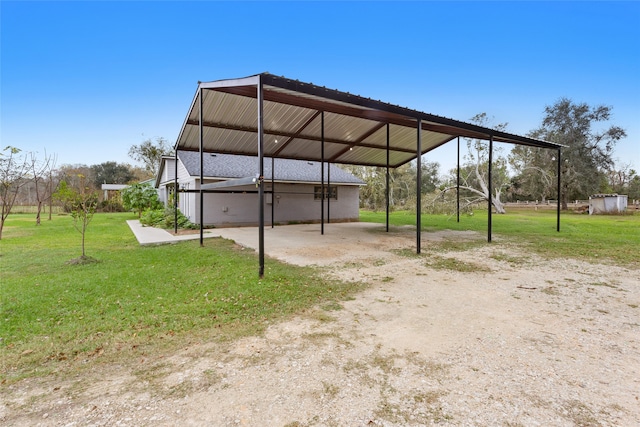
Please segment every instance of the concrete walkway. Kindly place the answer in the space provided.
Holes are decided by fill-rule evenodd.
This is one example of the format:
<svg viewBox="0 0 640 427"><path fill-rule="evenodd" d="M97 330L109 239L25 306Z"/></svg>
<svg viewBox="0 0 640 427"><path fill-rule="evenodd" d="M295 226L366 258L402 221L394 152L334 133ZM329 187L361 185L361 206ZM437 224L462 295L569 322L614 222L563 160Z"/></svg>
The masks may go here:
<svg viewBox="0 0 640 427"><path fill-rule="evenodd" d="M136 238L141 245L159 244L170 243L187 240L194 240L199 239L199 233L178 235L174 235L163 229L152 227L143 226L139 220L127 220L127 223ZM204 237L217 237L221 235L218 233L216 234L212 232L214 230L205 230Z"/></svg>

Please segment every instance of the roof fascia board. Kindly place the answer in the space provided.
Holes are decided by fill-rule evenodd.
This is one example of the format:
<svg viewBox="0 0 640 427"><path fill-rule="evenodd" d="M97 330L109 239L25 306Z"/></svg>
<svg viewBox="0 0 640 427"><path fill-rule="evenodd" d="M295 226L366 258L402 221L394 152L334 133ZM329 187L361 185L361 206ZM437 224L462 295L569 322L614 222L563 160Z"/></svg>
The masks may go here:
<svg viewBox="0 0 640 427"><path fill-rule="evenodd" d="M315 185L322 183L319 181L303 181L289 180L275 179L273 182L277 184L298 184ZM343 186L362 186L367 184L363 182L359 183L338 181L331 181L331 184ZM205 177L203 181L212 180L216 180L216 184L222 182L233 180L238 180L238 178L212 177ZM266 179L265 177L264 184L269 185L272 181L270 178ZM209 187L205 187L215 183L205 183L202 189L210 188ZM195 178L199 181L199 176L196 176L190 175ZM251 185L256 183L250 183L245 185Z"/></svg>
<svg viewBox="0 0 640 427"><path fill-rule="evenodd" d="M275 183L288 184L294 184L315 185L319 185L322 183L319 181L304 181L282 180L278 181L276 178ZM363 186L367 184L363 182L361 183L350 183L335 181L331 181L330 184L337 186ZM265 181L265 183L268 184L272 181L270 179ZM327 181L325 181L325 185L330 183Z"/></svg>
<svg viewBox="0 0 640 427"><path fill-rule="evenodd" d="M259 181L259 177L255 176L253 177L235 178L231 178L213 183L203 184L199 187L202 189L213 189L231 187L235 187L251 185L256 185Z"/></svg>
<svg viewBox="0 0 640 427"><path fill-rule="evenodd" d="M159 187L161 183L161 177L164 171L165 164L166 160L167 159L163 156L161 159L160 167L159 168L158 173L155 180L154 188L159 188Z"/></svg>
<svg viewBox="0 0 640 427"><path fill-rule="evenodd" d="M176 152L179 148L179 144L182 139L184 133L189 119L198 99L199 92L200 92L198 87L194 96L184 121L177 138L173 148Z"/></svg>
<svg viewBox="0 0 640 427"><path fill-rule="evenodd" d="M256 86L259 84L261 75L248 76L250 77L233 79L221 80L209 82L202 82L199 84L199 88L206 89L216 89L232 87L247 86Z"/></svg>

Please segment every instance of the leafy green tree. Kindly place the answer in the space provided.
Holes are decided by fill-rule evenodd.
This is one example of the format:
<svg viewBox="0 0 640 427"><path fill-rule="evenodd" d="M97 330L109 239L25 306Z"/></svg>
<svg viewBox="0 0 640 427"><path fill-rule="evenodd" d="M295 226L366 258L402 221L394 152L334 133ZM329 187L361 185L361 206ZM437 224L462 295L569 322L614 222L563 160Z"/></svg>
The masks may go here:
<svg viewBox="0 0 640 427"><path fill-rule="evenodd" d="M102 184L126 184L135 179L135 175L130 166L126 164L119 164L113 161L109 161L96 165L92 165L90 168L91 170L95 188L100 189Z"/></svg>
<svg viewBox="0 0 640 427"><path fill-rule="evenodd" d="M633 200L640 200L640 175L634 175L629 182L627 190L627 193L629 197L629 203L632 203Z"/></svg>
<svg viewBox="0 0 640 427"><path fill-rule="evenodd" d="M157 175L160 165L162 157L168 155L172 155L173 151L166 140L161 137L157 137L154 141L147 139L140 144L131 146L128 153L131 158L143 164L150 177L154 177Z"/></svg>
<svg viewBox="0 0 640 427"><path fill-rule="evenodd" d="M606 122L610 120L612 107L603 105L592 107L585 103L577 104L567 98L562 98L553 105L545 107L545 115L541 127L529 133L531 137L562 144L561 181L561 201L563 209L567 209L567 200L586 199L590 195L600 191L602 183L606 182L606 172L613 167L612 153L616 143L627 135L621 127L613 125L607 126ZM554 161L553 154L536 154L540 149L529 149L520 151L518 161L527 164L526 168L519 167L516 172L522 174L523 170L537 168L555 180L557 165ZM536 184L528 177L524 176L522 182L535 189ZM531 161L521 160L527 156L533 157ZM546 190L537 190L544 194Z"/></svg>
<svg viewBox="0 0 640 427"><path fill-rule="evenodd" d="M162 205L158 198L157 192L150 184L144 183L138 183L129 186L121 191L122 201L125 209L137 211L139 217L141 217L143 211L147 209L159 209Z"/></svg>
<svg viewBox="0 0 640 427"><path fill-rule="evenodd" d="M93 191L88 187L84 185L85 178L80 175L80 187L76 188L68 185L66 181L61 182L54 196L54 197L62 202L69 210L74 221L74 227L82 234L82 254L78 261L83 262L93 260L86 256L85 245L86 231L96 211L98 203L98 191Z"/></svg>
<svg viewBox="0 0 640 427"><path fill-rule="evenodd" d="M607 192L622 194L626 194L632 199L637 199L640 195L633 191L632 185L636 179L640 178L630 164L625 164L618 167L610 169L607 173Z"/></svg>
<svg viewBox="0 0 640 427"><path fill-rule="evenodd" d="M557 171L557 154L556 150L544 149L520 145L518 145L513 148L508 156L508 162L515 174L513 178L514 188L512 199L537 200L545 201L555 196L557 192L556 169Z"/></svg>

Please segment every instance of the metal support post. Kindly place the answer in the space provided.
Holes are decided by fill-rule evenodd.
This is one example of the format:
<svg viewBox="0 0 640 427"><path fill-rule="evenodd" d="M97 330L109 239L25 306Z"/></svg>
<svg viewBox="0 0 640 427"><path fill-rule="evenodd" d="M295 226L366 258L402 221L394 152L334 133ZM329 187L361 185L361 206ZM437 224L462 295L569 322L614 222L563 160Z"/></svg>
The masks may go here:
<svg viewBox="0 0 640 427"><path fill-rule="evenodd" d="M259 213L259 251L259 278L263 278L264 274L264 154L264 150L263 103L263 89L262 76L260 76L257 86L257 94L258 134L258 147L259 169L258 195Z"/></svg>
<svg viewBox="0 0 640 427"><path fill-rule="evenodd" d="M325 126L324 117L325 119L324 110L321 113L321 234L324 235L324 202L325 196L324 173L324 165L325 131Z"/></svg>
<svg viewBox="0 0 640 427"><path fill-rule="evenodd" d="M199 197L199 214L200 230L199 240L201 248L204 244L204 236L203 238L204 230L204 194L202 190L204 175L203 170L204 166L203 143L203 103L203 90L200 86L199 93L199 145L200 167L200 180L199 184L200 188Z"/></svg>
<svg viewBox="0 0 640 427"><path fill-rule="evenodd" d="M557 232L561 231L560 230L560 224L561 202L561 149L559 146L557 155L558 159L557 172Z"/></svg>
<svg viewBox="0 0 640 427"><path fill-rule="evenodd" d="M174 231L177 235L178 227L178 175L177 171L178 167L178 156L177 143L176 145L174 155L174 197L174 201L173 205L174 209Z"/></svg>
<svg viewBox="0 0 640 427"><path fill-rule="evenodd" d="M331 190L331 174L330 170L331 164L329 161L327 168L327 220L327 224L330 224L330 210Z"/></svg>
<svg viewBox="0 0 640 427"><path fill-rule="evenodd" d="M488 164L488 180L487 178L488 196L488 242L492 242L492 203L493 199L492 194L492 165L493 143L493 135L490 135L489 143Z"/></svg>
<svg viewBox="0 0 640 427"><path fill-rule="evenodd" d="M271 228L274 228L275 221L274 217L275 211L274 207L276 198L275 195L275 167L274 158L272 155L271 160L271 185L272 183L271 192Z"/></svg>
<svg viewBox="0 0 640 427"><path fill-rule="evenodd" d="M459 224L460 220L460 138L458 135L457 140L457 178L456 191L457 221Z"/></svg>
<svg viewBox="0 0 640 427"><path fill-rule="evenodd" d="M417 171L416 188L417 192L416 203L416 250L418 254L421 253L421 177L421 131L421 121L419 118L417 121Z"/></svg>
<svg viewBox="0 0 640 427"><path fill-rule="evenodd" d="M390 155L389 151L390 147L390 126L388 122L386 125L386 231L389 232L389 225L390 203L390 173L389 171Z"/></svg>

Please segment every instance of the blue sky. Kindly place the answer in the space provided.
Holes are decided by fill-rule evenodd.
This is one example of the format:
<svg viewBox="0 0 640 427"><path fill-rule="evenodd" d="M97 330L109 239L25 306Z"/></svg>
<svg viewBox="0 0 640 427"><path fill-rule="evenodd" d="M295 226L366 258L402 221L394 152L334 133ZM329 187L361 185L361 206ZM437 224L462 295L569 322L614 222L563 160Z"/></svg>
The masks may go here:
<svg viewBox="0 0 640 427"><path fill-rule="evenodd" d="M507 122L510 133L525 134L541 124L544 108L565 96L576 102L613 106L613 123L625 128L629 136L617 145L614 157L640 171L640 2L232 2L36 2L0 1L1 27L1 145L57 155L58 164L96 164L108 161L134 163L127 153L130 147L148 138L162 137L175 142L198 82L248 76L264 71L464 121L483 111L495 118L495 123ZM445 170L455 165L455 146L436 149L426 158L440 162Z"/></svg>

